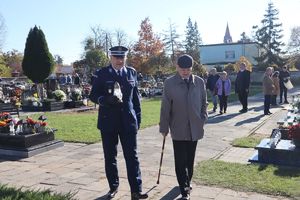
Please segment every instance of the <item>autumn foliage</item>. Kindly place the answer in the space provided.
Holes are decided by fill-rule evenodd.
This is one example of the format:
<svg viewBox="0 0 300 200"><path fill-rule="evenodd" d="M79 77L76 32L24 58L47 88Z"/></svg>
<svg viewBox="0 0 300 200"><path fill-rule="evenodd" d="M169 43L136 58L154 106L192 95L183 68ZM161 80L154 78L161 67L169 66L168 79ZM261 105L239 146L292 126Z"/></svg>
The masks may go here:
<svg viewBox="0 0 300 200"><path fill-rule="evenodd" d="M139 71L143 73L144 73L148 72L150 67L149 65L149 61L154 57L159 56L162 52L163 54L163 44L157 35L154 34L152 29L152 25L148 17L141 21L140 29L138 33L139 37L139 38L138 42L134 45L131 60L131 64Z"/></svg>

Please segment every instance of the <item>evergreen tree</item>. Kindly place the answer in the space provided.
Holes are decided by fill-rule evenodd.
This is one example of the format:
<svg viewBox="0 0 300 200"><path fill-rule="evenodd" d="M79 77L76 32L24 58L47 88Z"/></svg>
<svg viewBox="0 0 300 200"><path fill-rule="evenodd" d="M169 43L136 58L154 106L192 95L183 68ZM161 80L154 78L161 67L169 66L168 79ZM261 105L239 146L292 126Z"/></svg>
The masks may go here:
<svg viewBox="0 0 300 200"><path fill-rule="evenodd" d="M163 37L164 46L166 50L166 51L171 53L171 59L174 63L176 53L179 52L182 47L182 44L178 41L180 36L176 31L175 25L170 22L169 26L169 30L168 31L164 31L167 33L163 34L164 38Z"/></svg>
<svg viewBox="0 0 300 200"><path fill-rule="evenodd" d="M202 44L202 40L199 32L197 23L195 22L193 26L193 24L190 18L189 17L188 22L186 28L186 32L185 47L186 53L192 56L196 62L200 63L200 45Z"/></svg>
<svg viewBox="0 0 300 200"><path fill-rule="evenodd" d="M282 48L284 44L281 40L283 36L281 33L283 31L281 28L282 24L277 22L278 18L279 10L275 9L273 4L274 3L270 2L266 11L264 18L261 22L261 27L253 26L255 33L254 38L255 40L263 50L259 56L255 58L261 70L263 70L272 65L282 66L285 64L286 60L282 57L286 52L283 51Z"/></svg>
<svg viewBox="0 0 300 200"><path fill-rule="evenodd" d="M49 51L45 36L42 30L36 26L35 27L30 29L26 42L24 53L24 56L22 64L23 71L26 76L35 83L43 83L44 81L50 74L53 70L54 66L54 61L52 56L50 52Z"/></svg>

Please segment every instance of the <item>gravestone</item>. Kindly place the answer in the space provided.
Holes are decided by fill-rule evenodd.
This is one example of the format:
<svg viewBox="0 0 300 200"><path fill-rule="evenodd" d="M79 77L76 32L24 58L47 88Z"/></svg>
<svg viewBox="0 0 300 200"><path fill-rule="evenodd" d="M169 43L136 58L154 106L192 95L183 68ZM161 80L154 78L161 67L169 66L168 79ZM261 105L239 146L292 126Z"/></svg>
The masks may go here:
<svg viewBox="0 0 300 200"><path fill-rule="evenodd" d="M265 138L255 148L257 151L249 160L249 162L257 163L272 164L280 165L293 166L300 167L300 149L295 146L291 140L280 140L274 148L271 147L271 145L270 138Z"/></svg>

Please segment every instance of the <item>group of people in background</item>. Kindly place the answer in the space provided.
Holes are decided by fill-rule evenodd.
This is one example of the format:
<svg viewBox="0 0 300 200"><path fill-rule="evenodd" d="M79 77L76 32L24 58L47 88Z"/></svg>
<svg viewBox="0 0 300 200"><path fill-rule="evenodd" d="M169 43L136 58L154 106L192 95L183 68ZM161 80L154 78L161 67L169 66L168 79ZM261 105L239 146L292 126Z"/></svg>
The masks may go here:
<svg viewBox="0 0 300 200"><path fill-rule="evenodd" d="M59 80L59 84L71 84L80 85L80 83L81 81L78 73L76 73L72 76L71 74L64 74L60 75Z"/></svg>
<svg viewBox="0 0 300 200"><path fill-rule="evenodd" d="M280 71L274 71L272 67L267 67L262 83L263 81L264 107L264 115L271 115L270 109L270 105L274 106L278 106L277 99L279 95L279 104L288 104L287 95L288 85L290 78L290 74L285 65ZM217 72L216 68L212 68L209 73L206 83L206 87L211 97L213 105L213 112L216 112L218 105L218 99L219 101L220 114L226 113L227 109L227 105L228 97L231 91L231 82L227 75L226 71ZM250 72L244 62L239 63L239 70L236 77L235 82L235 91L242 106L242 109L238 112L243 113L248 112L248 98L250 83Z"/></svg>
<svg viewBox="0 0 300 200"><path fill-rule="evenodd" d="M219 100L219 106L220 108L219 113L221 114L226 113L227 110L228 98L231 92L231 82L227 75L227 71L223 71L219 73L217 72L216 68L212 68L209 73L209 75L207 79L206 86L207 89L211 95L213 106L213 112L216 112L218 103L217 97ZM247 112L248 110L248 105L247 100L249 91L250 79L250 73L247 69L246 71L246 66L245 62L240 64L240 69L237 75L235 82L235 91L238 95L240 101L242 105L242 110L241 108L240 112Z"/></svg>

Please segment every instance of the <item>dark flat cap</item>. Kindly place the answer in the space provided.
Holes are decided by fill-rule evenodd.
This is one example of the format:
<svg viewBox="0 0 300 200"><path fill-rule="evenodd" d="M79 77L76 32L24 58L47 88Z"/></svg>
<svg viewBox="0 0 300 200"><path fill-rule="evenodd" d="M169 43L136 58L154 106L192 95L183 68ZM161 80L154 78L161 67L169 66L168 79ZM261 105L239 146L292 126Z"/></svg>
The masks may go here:
<svg viewBox="0 0 300 200"><path fill-rule="evenodd" d="M193 65L193 59L190 55L184 54L185 55L181 55L178 59L177 63L180 68L191 68Z"/></svg>
<svg viewBox="0 0 300 200"><path fill-rule="evenodd" d="M110 53L111 56L120 57L125 57L127 53L128 50L129 49L123 46L115 46L113 47L112 47L109 49Z"/></svg>

